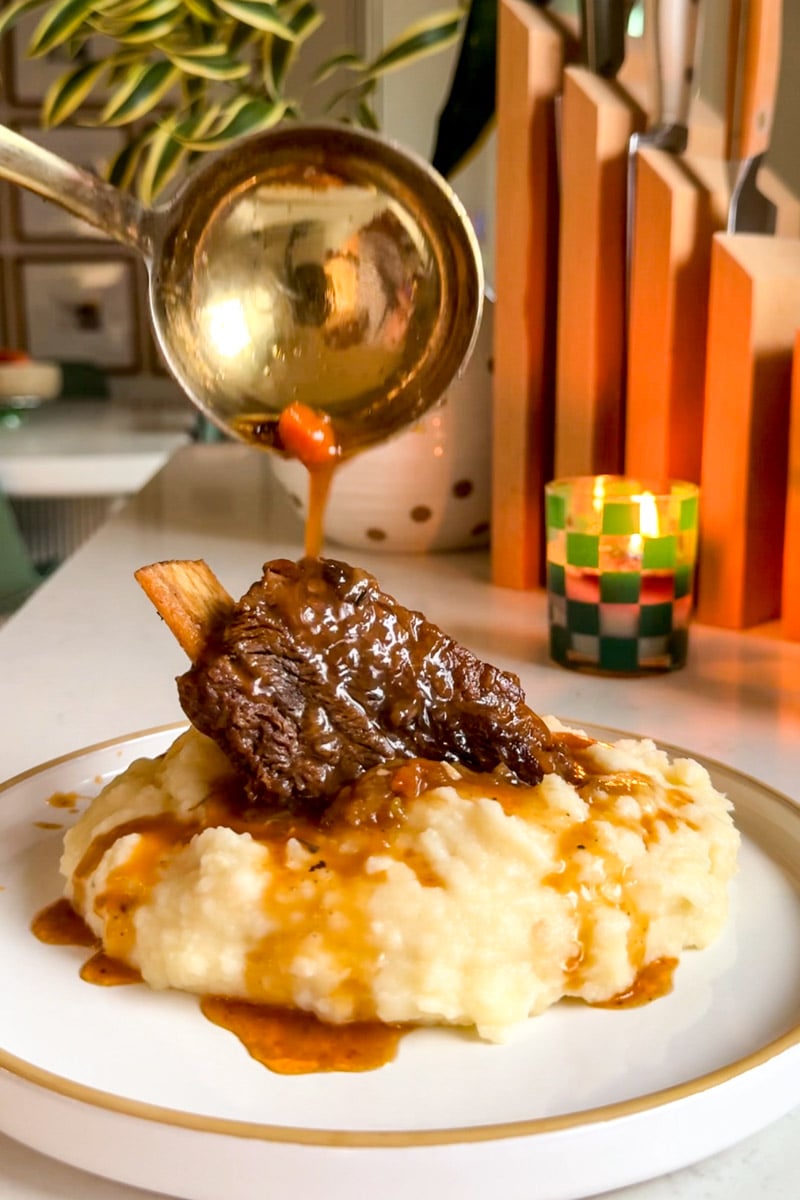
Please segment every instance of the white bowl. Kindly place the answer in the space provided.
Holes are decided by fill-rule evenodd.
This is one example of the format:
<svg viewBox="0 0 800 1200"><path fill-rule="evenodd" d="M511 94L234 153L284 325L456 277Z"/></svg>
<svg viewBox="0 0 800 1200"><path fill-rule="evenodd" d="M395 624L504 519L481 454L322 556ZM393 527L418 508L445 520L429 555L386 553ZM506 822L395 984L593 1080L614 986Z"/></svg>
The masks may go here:
<svg viewBox="0 0 800 1200"><path fill-rule="evenodd" d="M476 348L462 377L452 385L442 402L406 432L345 462L335 474L326 512L325 539L350 548L401 553L451 550L482 546L488 542L491 504L491 417L492 323L491 304L487 299ZM274 473L305 517L307 510L307 472L297 461L270 456Z"/></svg>
<svg viewBox="0 0 800 1200"><path fill-rule="evenodd" d="M62 385L62 368L54 362L28 360L18 362L0 363L0 401L12 402L17 407L30 407L55 399L60 393Z"/></svg>

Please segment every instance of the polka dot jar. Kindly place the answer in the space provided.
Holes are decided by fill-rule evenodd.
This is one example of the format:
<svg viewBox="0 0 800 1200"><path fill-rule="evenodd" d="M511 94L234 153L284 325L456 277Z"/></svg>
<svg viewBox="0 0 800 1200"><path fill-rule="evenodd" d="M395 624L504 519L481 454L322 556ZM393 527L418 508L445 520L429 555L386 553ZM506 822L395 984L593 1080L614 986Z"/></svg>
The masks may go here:
<svg viewBox="0 0 800 1200"><path fill-rule="evenodd" d="M401 553L455 550L487 545L491 504L491 430L492 304L487 298L476 347L463 375L452 385L442 402L411 428L382 445L357 455L337 469L328 503L325 526L325 540L349 548ZM271 468L304 517L307 510L307 475L298 462L270 456Z"/></svg>

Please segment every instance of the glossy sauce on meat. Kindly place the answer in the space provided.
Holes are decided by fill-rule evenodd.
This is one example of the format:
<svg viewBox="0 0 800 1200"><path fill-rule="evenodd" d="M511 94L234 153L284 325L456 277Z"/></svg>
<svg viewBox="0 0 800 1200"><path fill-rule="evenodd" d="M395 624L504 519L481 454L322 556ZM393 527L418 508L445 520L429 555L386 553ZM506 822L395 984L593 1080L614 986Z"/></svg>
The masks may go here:
<svg viewBox="0 0 800 1200"><path fill-rule="evenodd" d="M317 815L343 788L371 768L400 757L445 760L487 773L502 764L524 783L534 784L552 770L575 783L580 773L568 746L527 706L519 678L481 660L420 614L397 603L369 573L335 560L306 558L297 563L282 559L266 564L262 576L212 630L194 665L177 681L182 707L196 728L216 742L243 777L253 803L272 809L290 808Z"/></svg>

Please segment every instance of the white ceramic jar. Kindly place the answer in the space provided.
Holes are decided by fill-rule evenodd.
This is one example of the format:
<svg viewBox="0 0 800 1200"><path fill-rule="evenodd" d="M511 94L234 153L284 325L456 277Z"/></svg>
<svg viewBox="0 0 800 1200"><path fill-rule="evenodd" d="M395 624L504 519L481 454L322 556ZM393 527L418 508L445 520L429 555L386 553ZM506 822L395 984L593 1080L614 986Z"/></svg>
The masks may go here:
<svg viewBox="0 0 800 1200"><path fill-rule="evenodd" d="M465 370L440 403L411 428L387 442L354 457L337 469L328 503L325 526L325 540L350 548L401 553L452 550L483 546L488 542L491 504L491 398L493 303L486 297L477 344ZM273 472L305 517L307 510L307 472L297 461L270 456Z"/></svg>

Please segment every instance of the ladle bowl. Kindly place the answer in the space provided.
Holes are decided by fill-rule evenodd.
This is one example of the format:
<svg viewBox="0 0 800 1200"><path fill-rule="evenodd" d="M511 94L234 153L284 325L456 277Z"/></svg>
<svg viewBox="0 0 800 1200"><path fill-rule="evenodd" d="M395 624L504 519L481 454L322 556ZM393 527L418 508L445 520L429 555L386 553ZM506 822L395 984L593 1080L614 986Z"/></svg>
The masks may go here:
<svg viewBox="0 0 800 1200"><path fill-rule="evenodd" d="M475 341L481 315L483 282L480 253L469 219L448 184L421 159L376 134L339 124L287 124L237 143L193 169L167 204L151 207L0 125L0 175L58 204L141 254L148 268L150 316L166 364L188 397L218 427L244 440L270 442L268 431L288 404L301 403L330 416L344 456L383 440L415 420L441 397L466 364Z"/></svg>

